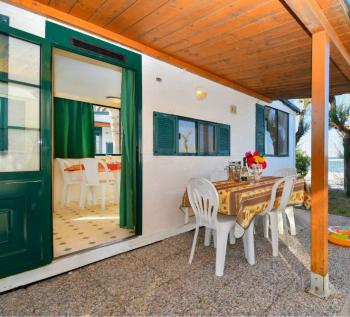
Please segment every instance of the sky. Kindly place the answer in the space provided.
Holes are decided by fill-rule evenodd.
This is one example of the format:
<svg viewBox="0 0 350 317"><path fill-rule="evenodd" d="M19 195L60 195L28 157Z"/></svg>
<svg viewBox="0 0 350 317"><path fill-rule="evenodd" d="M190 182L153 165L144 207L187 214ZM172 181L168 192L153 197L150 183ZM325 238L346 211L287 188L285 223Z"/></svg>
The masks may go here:
<svg viewBox="0 0 350 317"><path fill-rule="evenodd" d="M338 133L335 129L330 129L329 132L328 147L329 151L328 152L328 156L332 158L337 157L339 157L339 153L343 150L342 144L342 140ZM311 155L311 131L308 132L308 133L303 136L298 145L302 149L309 155ZM337 104L342 103L350 104L350 95L348 94L344 95L336 96ZM296 100L291 100L295 105L299 105L300 107L300 103ZM307 118L310 122L311 120L311 110L308 114ZM298 122L296 122L297 126Z"/></svg>

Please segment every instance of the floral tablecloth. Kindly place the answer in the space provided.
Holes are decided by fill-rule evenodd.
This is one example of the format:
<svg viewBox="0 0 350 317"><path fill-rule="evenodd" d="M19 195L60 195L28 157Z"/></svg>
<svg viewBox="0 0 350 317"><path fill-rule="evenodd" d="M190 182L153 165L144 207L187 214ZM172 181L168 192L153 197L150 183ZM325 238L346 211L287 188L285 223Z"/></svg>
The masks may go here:
<svg viewBox="0 0 350 317"><path fill-rule="evenodd" d="M245 230L255 216L264 212L270 200L272 187L278 178L270 176L268 177L263 177L257 184L250 181L246 182L223 181L213 182L214 185L218 191L220 203L219 208L219 213L226 215L232 215L235 219ZM291 198L289 204L292 205L303 205L310 210L311 202L310 188L303 178L301 178L296 180ZM190 207L187 190L183 196L181 207ZM276 208L279 204L280 199L283 188L282 186L278 188L275 203Z"/></svg>

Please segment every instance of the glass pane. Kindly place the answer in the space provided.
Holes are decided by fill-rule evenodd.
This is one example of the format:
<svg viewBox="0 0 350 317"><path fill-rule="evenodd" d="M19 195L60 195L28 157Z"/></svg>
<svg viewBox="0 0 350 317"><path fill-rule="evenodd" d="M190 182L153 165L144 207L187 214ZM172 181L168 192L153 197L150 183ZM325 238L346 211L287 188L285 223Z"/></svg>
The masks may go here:
<svg viewBox="0 0 350 317"><path fill-rule="evenodd" d="M180 153L184 153L195 154L196 152L196 127L195 122L191 121L184 120L180 120L178 121L179 127L179 151Z"/></svg>
<svg viewBox="0 0 350 317"><path fill-rule="evenodd" d="M265 111L265 154L268 155L276 155L277 153L277 136L276 115L276 111L275 109L267 108L266 106Z"/></svg>
<svg viewBox="0 0 350 317"><path fill-rule="evenodd" d="M120 154L120 110L116 108L112 108L101 106L94 106L95 133L96 143L95 154Z"/></svg>
<svg viewBox="0 0 350 317"><path fill-rule="evenodd" d="M5 75L1 76L7 78L8 70L8 51L9 47L8 43L9 41L9 37L6 35L0 34L0 74L2 73Z"/></svg>
<svg viewBox="0 0 350 317"><path fill-rule="evenodd" d="M0 83L0 109L1 113L0 116L2 119L0 123L0 138L2 146L0 149L0 172L23 171L36 171L40 169L40 114L39 110L40 106L40 92L38 88L31 87L14 84L10 84Z"/></svg>
<svg viewBox="0 0 350 317"><path fill-rule="evenodd" d="M288 114L280 111L278 113L278 147L279 155L287 155L288 153Z"/></svg>
<svg viewBox="0 0 350 317"><path fill-rule="evenodd" d="M8 75L8 79L38 85L40 84L40 46L32 43L4 35L0 35L0 72L7 73Z"/></svg>
<svg viewBox="0 0 350 317"><path fill-rule="evenodd" d="M202 124L199 124L199 141L200 139L199 146L199 152L209 154L214 153L215 149L215 130L213 125L205 124L200 123Z"/></svg>

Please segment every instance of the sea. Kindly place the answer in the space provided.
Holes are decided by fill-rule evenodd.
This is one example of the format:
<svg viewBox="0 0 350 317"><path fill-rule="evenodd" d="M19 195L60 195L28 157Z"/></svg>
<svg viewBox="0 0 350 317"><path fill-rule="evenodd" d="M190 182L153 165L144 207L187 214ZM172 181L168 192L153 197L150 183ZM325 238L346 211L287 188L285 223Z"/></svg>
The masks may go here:
<svg viewBox="0 0 350 317"><path fill-rule="evenodd" d="M344 172L344 160L341 158L329 158L328 162L328 166L329 172L342 173Z"/></svg>

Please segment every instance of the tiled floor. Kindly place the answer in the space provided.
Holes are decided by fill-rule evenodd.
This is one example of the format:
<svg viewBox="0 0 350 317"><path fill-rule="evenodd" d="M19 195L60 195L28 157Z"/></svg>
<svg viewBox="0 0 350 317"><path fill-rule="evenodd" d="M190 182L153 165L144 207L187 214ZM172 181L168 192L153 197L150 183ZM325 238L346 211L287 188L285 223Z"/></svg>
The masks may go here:
<svg viewBox="0 0 350 317"><path fill-rule="evenodd" d="M350 276L349 271L350 249L329 245L330 275L332 294L328 299L321 299L309 294L305 289L309 283L309 212L297 211L298 236L290 238L288 248L281 242L279 256L272 259L270 243L264 239L259 231L255 237L257 264L250 267L244 259L242 241L238 239L236 245L228 245L224 277L219 278L215 276L215 251L213 247L203 247L204 233L201 231L193 263L189 267L188 260L193 235L193 231L129 252L125 253L65 274L4 294L0 296L0 315L112 315L135 316L144 315L162 316L166 315L245 316L339 316L350 288ZM350 224L350 218L330 216L330 224Z"/></svg>
<svg viewBox="0 0 350 317"><path fill-rule="evenodd" d="M72 201L64 207L57 205L54 210L53 217L54 239L54 256L57 257L117 240L132 236L134 232L130 230L119 228L119 205L108 202L104 211L99 204L95 206L85 206L85 208L80 208L77 202Z"/></svg>

